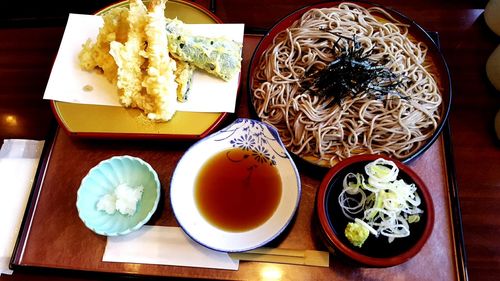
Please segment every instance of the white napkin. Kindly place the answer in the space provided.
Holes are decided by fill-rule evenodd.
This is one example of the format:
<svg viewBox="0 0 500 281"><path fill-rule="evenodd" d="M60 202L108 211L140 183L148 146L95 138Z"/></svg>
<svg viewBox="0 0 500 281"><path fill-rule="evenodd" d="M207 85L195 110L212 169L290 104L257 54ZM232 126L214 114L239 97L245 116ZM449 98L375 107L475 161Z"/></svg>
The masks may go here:
<svg viewBox="0 0 500 281"><path fill-rule="evenodd" d="M44 141L22 140L13 139L11 140L5 140L0 150L0 221L1 225L0 238L0 274L12 274L12 270L9 269L9 264L26 206L37 168Z"/></svg>
<svg viewBox="0 0 500 281"><path fill-rule="evenodd" d="M141 229L123 236L108 237L105 251L103 257L103 261L110 262L120 262L182 266L237 270L239 266L239 261L231 259L227 253L215 251L204 247L192 240L178 227L144 226Z"/></svg>
<svg viewBox="0 0 500 281"><path fill-rule="evenodd" d="M103 21L101 16L70 14L57 56L54 63L44 95L44 99L75 103L114 106L121 106L118 100L117 88L105 79L103 75L82 70L79 65L78 56L84 44L90 37L94 43ZM203 112L234 112L239 82L238 74L231 80L227 82L200 71L195 71L189 95L188 102L178 103L178 110L182 111ZM244 24L186 24L186 28L194 35L202 35L210 37L218 37L222 36L238 42L243 42ZM87 85L92 86L93 90L88 92L83 89Z"/></svg>

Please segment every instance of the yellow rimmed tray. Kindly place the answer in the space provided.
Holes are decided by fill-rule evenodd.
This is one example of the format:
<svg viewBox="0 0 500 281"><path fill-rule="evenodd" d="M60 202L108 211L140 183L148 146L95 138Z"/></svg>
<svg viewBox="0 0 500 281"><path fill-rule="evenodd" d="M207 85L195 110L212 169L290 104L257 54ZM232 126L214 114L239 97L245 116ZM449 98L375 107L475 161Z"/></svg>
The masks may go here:
<svg viewBox="0 0 500 281"><path fill-rule="evenodd" d="M177 112L173 118L168 122L157 123L149 120L137 109L127 109L119 107L80 104L56 101L51 101L52 110L59 124L68 134L79 137L112 138L120 138L139 139L144 138L167 139L197 139L202 138L214 130L224 119L229 114L224 112L211 113L199 112ZM187 23L194 24L223 23L218 17L203 7L196 4L180 0L171 0L167 2L166 14L167 18L177 18ZM97 12L96 15L102 15L114 8L128 6L128 1L122 1L109 6Z"/></svg>

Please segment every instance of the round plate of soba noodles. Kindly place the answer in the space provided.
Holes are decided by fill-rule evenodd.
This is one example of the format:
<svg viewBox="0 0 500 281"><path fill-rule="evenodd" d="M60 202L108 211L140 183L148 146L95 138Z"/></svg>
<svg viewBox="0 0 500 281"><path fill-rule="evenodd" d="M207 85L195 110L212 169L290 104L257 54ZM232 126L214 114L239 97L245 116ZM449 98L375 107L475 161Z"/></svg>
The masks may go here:
<svg viewBox="0 0 500 281"><path fill-rule="evenodd" d="M418 24L396 11L364 2L326 2L300 9L282 19L263 38L257 47L250 64L248 84L252 104L259 119L276 127L283 142L289 151L308 162L324 167L330 167L350 156L361 154L383 154L406 163L419 156L436 140L444 125L448 115L451 99L451 84L447 65L434 41Z"/></svg>

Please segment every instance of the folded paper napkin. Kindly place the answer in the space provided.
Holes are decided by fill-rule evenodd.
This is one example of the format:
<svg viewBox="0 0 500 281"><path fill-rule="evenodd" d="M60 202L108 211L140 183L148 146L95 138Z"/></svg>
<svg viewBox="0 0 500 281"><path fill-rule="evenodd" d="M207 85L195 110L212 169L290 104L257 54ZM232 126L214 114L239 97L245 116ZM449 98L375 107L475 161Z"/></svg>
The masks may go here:
<svg viewBox="0 0 500 281"><path fill-rule="evenodd" d="M0 222L2 226L0 233L0 274L12 274L12 270L9 269L9 264L18 234L37 168L44 141L27 140L12 139L10 140L5 140L0 150Z"/></svg>
<svg viewBox="0 0 500 281"><path fill-rule="evenodd" d="M239 261L231 258L227 253L215 251L202 246L189 238L179 227L147 226L143 226L141 229L123 236L108 237L105 251L103 257L103 261L110 262L119 262L170 265L235 270L239 268Z"/></svg>

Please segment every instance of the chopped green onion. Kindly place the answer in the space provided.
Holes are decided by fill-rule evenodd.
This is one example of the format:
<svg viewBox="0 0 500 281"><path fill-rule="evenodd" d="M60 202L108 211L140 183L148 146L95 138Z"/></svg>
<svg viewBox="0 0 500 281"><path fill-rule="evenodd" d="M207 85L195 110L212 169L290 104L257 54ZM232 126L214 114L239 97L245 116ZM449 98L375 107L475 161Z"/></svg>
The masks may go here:
<svg viewBox="0 0 500 281"><path fill-rule="evenodd" d="M359 224L365 226L373 235L377 236L381 235L387 237L390 243L396 238L405 237L410 235L409 223L417 223L420 219L420 214L424 213L419 207L421 201L414 183L409 184L401 179L397 179L399 170L396 164L391 161L379 158L365 166L365 172L369 179L365 180L364 175L360 173L350 173L345 176L343 183L343 189L339 196L338 201L345 216Z"/></svg>

